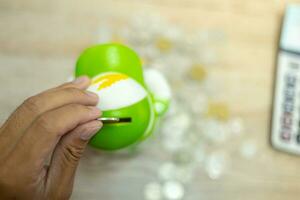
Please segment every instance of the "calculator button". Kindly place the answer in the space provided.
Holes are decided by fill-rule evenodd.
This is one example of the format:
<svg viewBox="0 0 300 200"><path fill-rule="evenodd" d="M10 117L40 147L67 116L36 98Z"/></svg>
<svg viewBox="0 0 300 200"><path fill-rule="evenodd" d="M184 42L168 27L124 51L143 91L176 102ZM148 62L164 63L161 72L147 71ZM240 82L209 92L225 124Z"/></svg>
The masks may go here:
<svg viewBox="0 0 300 200"><path fill-rule="evenodd" d="M297 144L300 144L300 134L299 132L296 138Z"/></svg>

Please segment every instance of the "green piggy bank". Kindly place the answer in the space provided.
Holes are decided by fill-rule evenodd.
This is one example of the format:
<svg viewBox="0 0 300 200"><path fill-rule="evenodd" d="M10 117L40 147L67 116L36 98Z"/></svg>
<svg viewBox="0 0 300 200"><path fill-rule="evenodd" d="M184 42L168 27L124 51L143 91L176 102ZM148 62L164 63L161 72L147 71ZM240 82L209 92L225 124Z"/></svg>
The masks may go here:
<svg viewBox="0 0 300 200"><path fill-rule="evenodd" d="M75 71L75 76L88 75L92 80L92 85L87 89L99 95L99 102L97 106L102 110L102 117L125 118L131 121L118 123L104 124L103 128L90 140L89 144L96 148L106 150L114 150L123 148L137 143L148 137L153 131L158 120L167 110L171 96L169 87L164 77L158 71L154 70L143 71L140 59L136 53L128 47L118 44L104 44L91 47L85 50L78 59Z"/></svg>

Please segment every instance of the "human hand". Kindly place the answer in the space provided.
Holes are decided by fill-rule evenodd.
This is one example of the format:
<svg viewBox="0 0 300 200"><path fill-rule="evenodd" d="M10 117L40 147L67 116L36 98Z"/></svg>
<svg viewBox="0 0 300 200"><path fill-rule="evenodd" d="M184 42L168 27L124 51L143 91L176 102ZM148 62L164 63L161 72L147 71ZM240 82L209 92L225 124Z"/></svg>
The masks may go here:
<svg viewBox="0 0 300 200"><path fill-rule="evenodd" d="M0 199L68 199L72 192L74 177L78 163L87 144L90 138L102 127L102 123L96 119L101 115L101 111L95 107L98 102L98 95L84 90L90 85L90 80L86 77L80 77L74 81L46 91L41 93L26 100L9 118L0 129Z"/></svg>

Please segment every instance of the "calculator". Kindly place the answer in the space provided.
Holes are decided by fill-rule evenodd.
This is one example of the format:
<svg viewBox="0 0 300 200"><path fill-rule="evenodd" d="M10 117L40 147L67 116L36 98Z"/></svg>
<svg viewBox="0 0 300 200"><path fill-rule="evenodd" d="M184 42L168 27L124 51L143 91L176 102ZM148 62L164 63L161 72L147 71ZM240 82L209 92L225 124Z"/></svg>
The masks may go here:
<svg viewBox="0 0 300 200"><path fill-rule="evenodd" d="M283 20L281 36L280 37L277 61L277 66L275 82L273 106L271 136L271 142L273 147L279 150L300 155L300 5L293 4L288 6Z"/></svg>

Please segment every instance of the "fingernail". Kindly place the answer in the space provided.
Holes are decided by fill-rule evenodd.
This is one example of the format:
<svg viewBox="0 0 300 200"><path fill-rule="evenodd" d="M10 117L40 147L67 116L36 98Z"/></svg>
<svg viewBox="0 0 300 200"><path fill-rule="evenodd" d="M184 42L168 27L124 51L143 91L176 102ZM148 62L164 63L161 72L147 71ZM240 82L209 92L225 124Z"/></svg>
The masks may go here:
<svg viewBox="0 0 300 200"><path fill-rule="evenodd" d="M88 91L86 91L86 94L94 98L98 98L98 95L96 93Z"/></svg>
<svg viewBox="0 0 300 200"><path fill-rule="evenodd" d="M91 118L97 119L97 118L101 117L102 113L102 112L99 108L95 107L89 106L90 110L90 114Z"/></svg>
<svg viewBox="0 0 300 200"><path fill-rule="evenodd" d="M87 76L82 76L77 78L72 82L77 85L80 84L81 84L89 80Z"/></svg>
<svg viewBox="0 0 300 200"><path fill-rule="evenodd" d="M87 140L85 141L89 140L101 129L102 125L103 124L99 124L99 126L93 127L89 129L89 131L81 133L80 138L83 140Z"/></svg>
<svg viewBox="0 0 300 200"><path fill-rule="evenodd" d="M98 117L102 116L101 115L101 110L99 108L90 106L89 108L91 109L91 115Z"/></svg>

